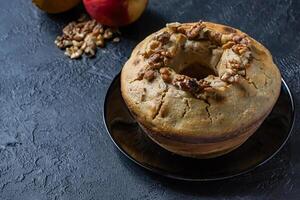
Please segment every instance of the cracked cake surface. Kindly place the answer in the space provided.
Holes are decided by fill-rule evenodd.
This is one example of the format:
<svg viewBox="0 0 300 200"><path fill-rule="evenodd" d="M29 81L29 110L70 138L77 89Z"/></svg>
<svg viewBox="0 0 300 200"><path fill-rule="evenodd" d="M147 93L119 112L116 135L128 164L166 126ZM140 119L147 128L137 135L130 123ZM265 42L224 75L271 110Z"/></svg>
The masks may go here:
<svg viewBox="0 0 300 200"><path fill-rule="evenodd" d="M142 41L133 51L131 56L122 69L121 78L121 85L122 95L129 109L152 139L164 147L163 141L170 142L170 146L176 146L175 142L187 144L199 144L223 142L246 135L249 137L259 126L272 109L280 93L281 78L279 70L273 62L271 54L264 46L246 34L236 29L222 25L203 21L194 23L172 23L157 32L152 34ZM178 151L185 151L185 146ZM211 152L216 151L211 148Z"/></svg>

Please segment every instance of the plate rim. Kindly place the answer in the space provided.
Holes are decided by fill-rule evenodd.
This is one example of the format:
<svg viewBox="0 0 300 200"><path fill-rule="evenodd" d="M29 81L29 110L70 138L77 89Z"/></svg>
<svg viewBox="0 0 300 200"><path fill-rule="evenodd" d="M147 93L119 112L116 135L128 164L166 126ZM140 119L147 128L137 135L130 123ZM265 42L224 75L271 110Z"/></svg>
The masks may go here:
<svg viewBox="0 0 300 200"><path fill-rule="evenodd" d="M176 180L186 181L193 182L204 182L224 180L236 177L242 175L246 174L255 170L265 164L276 156L278 153L285 145L291 136L294 127L296 114L295 116L295 107L294 96L288 85L285 80L281 77L281 81L286 89L288 94L291 101L292 115L292 122L288 133L287 136L283 142L277 150L270 156L255 166L251 168L232 175L218 177L216 178L196 178L194 179L190 178L186 178L173 175L164 170L158 169L154 167L149 166L140 162L135 159L130 155L121 147L118 145L112 136L108 128L106 117L107 109L105 105L107 105L108 94L111 90L113 85L121 76L121 72L119 72L112 80L109 86L106 91L105 96L105 98L103 104L103 110L102 115L105 128L106 131L114 145L115 146L116 146L118 150L130 160L132 161L139 166L153 173L169 178Z"/></svg>

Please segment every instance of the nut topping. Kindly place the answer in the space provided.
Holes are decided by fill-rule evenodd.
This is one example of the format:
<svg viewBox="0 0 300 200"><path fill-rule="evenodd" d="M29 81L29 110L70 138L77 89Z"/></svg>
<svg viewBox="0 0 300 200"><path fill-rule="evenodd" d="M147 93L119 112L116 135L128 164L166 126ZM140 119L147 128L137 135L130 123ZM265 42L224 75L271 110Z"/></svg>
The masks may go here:
<svg viewBox="0 0 300 200"><path fill-rule="evenodd" d="M153 70L149 70L145 72L144 77L146 80L151 81L153 80L155 75Z"/></svg>
<svg viewBox="0 0 300 200"><path fill-rule="evenodd" d="M99 23L94 20L90 20L85 16L77 20L68 24L63 30L63 35L56 38L55 43L58 47L65 50L65 54L72 59L80 58L84 52L87 56L94 56L98 47L105 47L105 40L111 39L118 33L119 33L117 29L113 29L108 27L105 27ZM112 42L119 42L121 38L115 37Z"/></svg>
<svg viewBox="0 0 300 200"><path fill-rule="evenodd" d="M236 44L232 41L230 41L222 45L222 49L228 49L232 47L232 46Z"/></svg>
<svg viewBox="0 0 300 200"><path fill-rule="evenodd" d="M159 53L156 53L152 54L149 58L149 64L154 68L158 68L163 66L163 61L164 57Z"/></svg>
<svg viewBox="0 0 300 200"><path fill-rule="evenodd" d="M165 67L163 69L162 67L159 71L163 80L168 83L170 83L172 80L171 76L171 72L170 72L169 68Z"/></svg>
<svg viewBox="0 0 300 200"><path fill-rule="evenodd" d="M191 27L187 32L187 34L186 34L188 39L194 40L196 39L200 39L199 36L200 36L200 32L205 28L205 25L201 23L203 22L201 21Z"/></svg>
<svg viewBox="0 0 300 200"><path fill-rule="evenodd" d="M246 35L242 35L235 33L224 34L210 29L206 27L205 23L201 22L192 25L176 23L167 24L167 30L158 34L148 43L146 48L142 55L149 65L145 70L139 73L138 77L139 81L143 78L151 82L159 73L163 81L173 85L185 91L189 92L196 97L204 99L206 98L206 94L218 90L224 90L227 85L232 83L239 82L241 78L246 76L246 68L250 66L249 61L251 57L250 40ZM217 77L215 76L210 76L200 80L183 75L177 74L167 65L172 67L172 60L180 49L195 51L202 46L192 41L204 39L209 40L208 47L213 50L218 49L222 51L228 51L232 54L226 62L226 68L224 72Z"/></svg>
<svg viewBox="0 0 300 200"><path fill-rule="evenodd" d="M197 79L191 78L193 79L188 79L186 83L187 83L186 85L191 92L194 93L198 93L200 89L198 82L197 84Z"/></svg>
<svg viewBox="0 0 300 200"><path fill-rule="evenodd" d="M163 44L167 43L169 40L171 35L169 34L171 33L169 33L165 31L165 32L162 33L156 36L156 40L162 43Z"/></svg>
<svg viewBox="0 0 300 200"><path fill-rule="evenodd" d="M248 52L248 49L246 45L244 44L237 44L233 46L232 49L233 51L239 55L244 54L247 50Z"/></svg>

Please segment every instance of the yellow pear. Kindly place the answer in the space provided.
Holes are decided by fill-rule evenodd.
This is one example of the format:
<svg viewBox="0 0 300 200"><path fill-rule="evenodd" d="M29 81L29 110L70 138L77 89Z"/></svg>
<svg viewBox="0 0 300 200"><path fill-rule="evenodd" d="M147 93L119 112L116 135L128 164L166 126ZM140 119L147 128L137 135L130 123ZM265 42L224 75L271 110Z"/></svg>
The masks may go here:
<svg viewBox="0 0 300 200"><path fill-rule="evenodd" d="M64 12L74 7L80 3L82 1L80 0L32 0L33 3L42 10L49 13L59 13Z"/></svg>

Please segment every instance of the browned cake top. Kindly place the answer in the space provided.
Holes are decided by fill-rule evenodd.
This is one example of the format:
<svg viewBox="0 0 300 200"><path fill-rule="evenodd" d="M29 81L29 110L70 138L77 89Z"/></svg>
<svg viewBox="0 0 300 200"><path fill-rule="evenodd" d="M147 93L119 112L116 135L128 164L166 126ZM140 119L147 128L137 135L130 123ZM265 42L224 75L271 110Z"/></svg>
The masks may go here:
<svg viewBox="0 0 300 200"><path fill-rule="evenodd" d="M279 94L281 81L280 74L268 50L259 43L241 31L222 25L206 22L181 24L177 23L166 24L168 26L149 36L137 46L122 70L121 85L123 97L129 108L144 126L167 135L173 135L194 136L206 138L227 137L237 134L237 130L241 130L262 118L270 111L276 101Z"/></svg>

